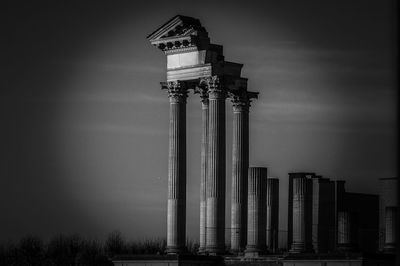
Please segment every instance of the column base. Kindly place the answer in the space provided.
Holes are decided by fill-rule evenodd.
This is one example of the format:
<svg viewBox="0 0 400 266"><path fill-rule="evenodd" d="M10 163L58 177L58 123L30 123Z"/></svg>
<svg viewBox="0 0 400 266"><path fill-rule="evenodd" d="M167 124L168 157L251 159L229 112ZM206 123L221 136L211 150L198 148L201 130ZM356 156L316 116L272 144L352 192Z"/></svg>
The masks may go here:
<svg viewBox="0 0 400 266"><path fill-rule="evenodd" d="M230 253L237 255L243 254L244 252L244 250L238 249L230 249L230 251L229 249Z"/></svg>
<svg viewBox="0 0 400 266"><path fill-rule="evenodd" d="M215 256L220 255L224 255L225 253L225 248L219 247L206 247L206 252L207 254Z"/></svg>
<svg viewBox="0 0 400 266"><path fill-rule="evenodd" d="M292 243L291 250L290 248L289 253L304 253L306 252L305 245L304 243Z"/></svg>
<svg viewBox="0 0 400 266"><path fill-rule="evenodd" d="M199 247L198 251L198 255L199 254L203 255L206 254L206 248L204 247Z"/></svg>
<svg viewBox="0 0 400 266"><path fill-rule="evenodd" d="M245 256L246 257L257 257L261 255L265 255L266 253L266 246L264 247L251 246L247 246L245 252L244 250Z"/></svg>
<svg viewBox="0 0 400 266"><path fill-rule="evenodd" d="M351 252L356 251L356 249L355 245L351 244L338 244L338 250L345 252Z"/></svg>
<svg viewBox="0 0 400 266"><path fill-rule="evenodd" d="M187 253L187 251L186 247L176 247L170 246L166 248L166 253L169 254L180 254Z"/></svg>
<svg viewBox="0 0 400 266"><path fill-rule="evenodd" d="M396 251L396 245L395 243L391 243L389 244L385 244L383 251L385 253L395 253Z"/></svg>

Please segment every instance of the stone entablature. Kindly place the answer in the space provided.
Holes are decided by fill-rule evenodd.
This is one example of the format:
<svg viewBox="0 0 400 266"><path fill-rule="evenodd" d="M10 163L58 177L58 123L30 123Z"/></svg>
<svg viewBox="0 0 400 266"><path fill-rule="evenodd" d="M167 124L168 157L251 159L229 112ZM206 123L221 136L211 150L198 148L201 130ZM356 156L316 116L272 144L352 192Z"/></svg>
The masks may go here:
<svg viewBox="0 0 400 266"><path fill-rule="evenodd" d="M167 57L167 81L184 80L194 80L205 77L214 76L229 76L244 79L240 77L243 64L225 61L223 54L223 49L221 45L211 44L207 32L197 19L183 16L177 15L154 32L147 37L152 44L164 52Z"/></svg>

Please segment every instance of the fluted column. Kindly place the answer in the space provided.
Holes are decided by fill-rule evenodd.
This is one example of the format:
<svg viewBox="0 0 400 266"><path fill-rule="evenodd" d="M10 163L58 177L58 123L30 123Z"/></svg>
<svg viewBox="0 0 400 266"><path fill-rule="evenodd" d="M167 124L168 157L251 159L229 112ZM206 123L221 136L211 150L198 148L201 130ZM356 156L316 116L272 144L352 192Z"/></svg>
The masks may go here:
<svg viewBox="0 0 400 266"><path fill-rule="evenodd" d="M206 248L206 224L207 196L206 192L207 176L207 161L208 139L208 135L209 125L208 127L209 120L208 115L209 117L209 106L208 93L206 89L201 89L200 92L202 111L202 130L201 153L201 173L200 196L200 241L199 252L203 253Z"/></svg>
<svg viewBox="0 0 400 266"><path fill-rule="evenodd" d="M267 238L266 242L268 249L274 252L278 249L278 237L279 215L279 179L273 178L268 178L267 191L267 223L266 221L267 232L266 236Z"/></svg>
<svg viewBox="0 0 400 266"><path fill-rule="evenodd" d="M351 232L350 227L351 223L350 218L350 213L347 211L341 211L339 212L338 213L338 237L337 235L339 249L348 249L351 244Z"/></svg>
<svg viewBox="0 0 400 266"><path fill-rule="evenodd" d="M266 251L266 203L267 181L267 168L261 167L250 167L248 170L248 227L247 244L245 252L247 256L256 256Z"/></svg>
<svg viewBox="0 0 400 266"><path fill-rule="evenodd" d="M355 250L356 246L357 236L357 219L356 214L348 211L339 211L338 214L338 228L337 233L338 249L344 251L351 251Z"/></svg>
<svg viewBox="0 0 400 266"><path fill-rule="evenodd" d="M225 246L225 188L226 184L225 175L225 165L226 161L225 156L225 103L226 93L219 81L218 77L214 76L207 80L209 97L209 126L208 143L207 172L207 193L206 242L206 252L213 254L220 254L224 252Z"/></svg>
<svg viewBox="0 0 400 266"><path fill-rule="evenodd" d="M240 252L245 249L247 241L247 200L248 178L249 154L249 100L245 97L235 97L232 99L233 107L233 133L232 156L232 196L231 207L231 252Z"/></svg>
<svg viewBox="0 0 400 266"><path fill-rule="evenodd" d="M396 247L397 225L398 227L397 220L397 207L386 207L385 210L385 240L384 251L387 252L394 252Z"/></svg>
<svg viewBox="0 0 400 266"><path fill-rule="evenodd" d="M293 236L291 248L291 252L295 253L300 252L304 252L306 249L306 205L306 190L307 182L306 178L299 177L301 178L293 178L292 185L293 183L293 205L292 203L293 209Z"/></svg>
<svg viewBox="0 0 400 266"><path fill-rule="evenodd" d="M168 185L168 199L167 222L167 253L180 253L185 251L186 231L186 107L187 89L184 83L178 82L168 82L164 88L168 89L168 93L170 104L169 141Z"/></svg>

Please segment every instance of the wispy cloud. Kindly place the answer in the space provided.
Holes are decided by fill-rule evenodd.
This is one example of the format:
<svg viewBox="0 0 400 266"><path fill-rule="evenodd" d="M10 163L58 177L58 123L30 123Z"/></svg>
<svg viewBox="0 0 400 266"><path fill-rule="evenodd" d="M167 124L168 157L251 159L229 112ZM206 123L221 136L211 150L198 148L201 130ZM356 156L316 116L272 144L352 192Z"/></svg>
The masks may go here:
<svg viewBox="0 0 400 266"><path fill-rule="evenodd" d="M80 68L96 70L116 72L115 71L121 72L121 71L133 73L163 73L166 71L162 65L146 64L146 62L130 62L129 64L123 63L114 63L107 61L98 61L77 59L76 60L62 61L52 61L48 64L57 65L61 65L68 66L76 68Z"/></svg>
<svg viewBox="0 0 400 266"><path fill-rule="evenodd" d="M69 128L74 130L83 131L94 132L115 133L132 134L139 135L160 136L168 134L168 129L152 127L148 126L140 125L141 126L127 125L104 124L93 124L91 125L86 124L82 125L70 125Z"/></svg>

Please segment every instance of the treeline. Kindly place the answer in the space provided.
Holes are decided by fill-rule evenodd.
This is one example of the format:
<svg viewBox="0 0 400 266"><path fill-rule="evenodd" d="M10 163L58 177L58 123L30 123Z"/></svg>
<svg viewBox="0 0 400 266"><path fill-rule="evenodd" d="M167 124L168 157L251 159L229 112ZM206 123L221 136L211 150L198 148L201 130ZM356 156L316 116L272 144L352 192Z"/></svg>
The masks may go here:
<svg viewBox="0 0 400 266"><path fill-rule="evenodd" d="M39 265L49 266L56 265L66 266L83 265L112 265L111 258L115 255L119 254L128 255L151 254L165 254L166 246L166 241L163 239L149 239L138 241L126 241L119 231L114 231L108 235L105 241L96 240L84 238L78 235L59 235L52 238L46 242L39 238L34 236L26 236L16 243L10 242L0 244L0 265L28 265L32 266ZM188 252L195 254L197 252L198 244L188 241Z"/></svg>

